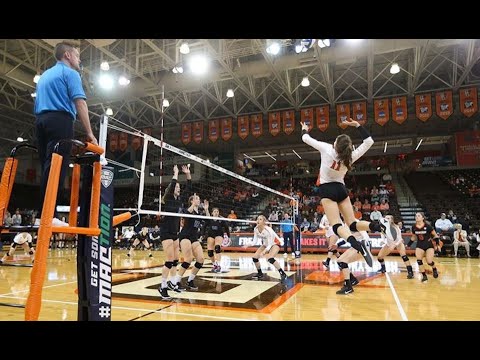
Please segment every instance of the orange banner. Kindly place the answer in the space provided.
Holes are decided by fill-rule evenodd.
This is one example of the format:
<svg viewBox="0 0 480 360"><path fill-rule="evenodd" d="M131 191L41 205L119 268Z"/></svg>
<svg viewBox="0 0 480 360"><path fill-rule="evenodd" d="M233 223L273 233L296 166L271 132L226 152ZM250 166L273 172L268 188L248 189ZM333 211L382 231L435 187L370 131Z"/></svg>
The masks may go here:
<svg viewBox="0 0 480 360"><path fill-rule="evenodd" d="M392 116L394 121L400 124L401 124L406 120L408 115L407 106L407 100L406 96L401 96L403 97L396 97L392 98Z"/></svg>
<svg viewBox="0 0 480 360"><path fill-rule="evenodd" d="M344 124L344 122L349 120L348 119L352 116L350 116L350 104L338 104L336 105L337 115L337 125L343 129L344 129L349 125Z"/></svg>
<svg viewBox="0 0 480 360"><path fill-rule="evenodd" d="M367 121L367 117L366 102L364 101L362 102L354 102L352 105L352 112L353 114L352 118L357 121L360 125L365 125L366 121Z"/></svg>
<svg viewBox="0 0 480 360"><path fill-rule="evenodd" d="M263 131L263 115L261 114L254 114L256 115L251 115L250 119L251 121L251 131L253 136L258 138L258 137L262 135Z"/></svg>
<svg viewBox="0 0 480 360"><path fill-rule="evenodd" d="M384 126L389 120L389 103L388 99L383 99L379 100L375 100L374 103L374 112L375 122L381 126Z"/></svg>
<svg viewBox="0 0 480 360"><path fill-rule="evenodd" d="M416 115L418 119L424 122L425 122L432 116L433 112L431 98L431 94L418 94L420 95L415 95L415 101Z"/></svg>
<svg viewBox="0 0 480 360"><path fill-rule="evenodd" d="M128 134L121 132L119 136L119 147L121 151L125 151L127 149L128 145Z"/></svg>
<svg viewBox="0 0 480 360"><path fill-rule="evenodd" d="M182 142L184 145L188 145L191 141L191 137L192 125L191 123L183 123L182 126L181 138Z"/></svg>
<svg viewBox="0 0 480 360"><path fill-rule="evenodd" d="M324 132L328 129L329 123L329 105L322 105L324 106L317 107L316 110L316 121L317 127L320 131Z"/></svg>
<svg viewBox="0 0 480 360"><path fill-rule="evenodd" d="M302 122L308 125L310 131L312 130L314 122L314 115L313 108L308 108L304 109L301 109L301 122Z"/></svg>
<svg viewBox="0 0 480 360"><path fill-rule="evenodd" d="M111 152L115 152L118 148L118 134L117 132L113 132L109 134L109 148ZM73 149L78 150L78 148L77 146L73 146ZM78 151L75 152L78 154Z"/></svg>
<svg viewBox="0 0 480 360"><path fill-rule="evenodd" d="M249 134L249 116L247 115L245 116L239 116L237 120L238 122L237 127L238 136L244 140Z"/></svg>
<svg viewBox="0 0 480 360"><path fill-rule="evenodd" d="M219 127L219 120L217 119L215 120L211 120L209 121L209 125L208 134L210 141L215 142L218 140L219 134L218 135Z"/></svg>
<svg viewBox="0 0 480 360"><path fill-rule="evenodd" d="M287 110L282 113L283 117L283 129L286 134L289 135L295 130L295 111L293 110Z"/></svg>
<svg viewBox="0 0 480 360"><path fill-rule="evenodd" d="M204 126L203 121L198 121L193 123L193 139L198 145L201 141L202 143L204 132Z"/></svg>
<svg viewBox="0 0 480 360"><path fill-rule="evenodd" d="M436 95L436 115L443 119L446 120L453 114L453 95L451 90L446 90L448 91L437 92Z"/></svg>
<svg viewBox="0 0 480 360"><path fill-rule="evenodd" d="M281 124L280 117L280 112L272 112L274 113L269 113L269 132L270 132L272 136L276 136L279 134L280 130L280 122Z"/></svg>
<svg viewBox="0 0 480 360"><path fill-rule="evenodd" d="M478 110L477 88L473 87L468 88L464 88L459 90L460 106L461 113L463 113L466 117L470 117L475 114Z"/></svg>
<svg viewBox="0 0 480 360"><path fill-rule="evenodd" d="M226 141L230 140L230 139L232 136L232 120L231 118L221 119L221 135L223 140Z"/></svg>

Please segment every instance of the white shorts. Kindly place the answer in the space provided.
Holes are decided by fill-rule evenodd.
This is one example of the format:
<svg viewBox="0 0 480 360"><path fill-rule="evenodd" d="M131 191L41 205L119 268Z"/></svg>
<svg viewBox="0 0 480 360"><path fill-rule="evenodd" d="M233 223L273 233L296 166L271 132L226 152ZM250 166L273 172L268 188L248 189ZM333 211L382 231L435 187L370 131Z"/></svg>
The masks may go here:
<svg viewBox="0 0 480 360"><path fill-rule="evenodd" d="M338 240L338 237L334 232L332 228L333 227L329 227L325 235L328 240L331 236L336 236Z"/></svg>
<svg viewBox="0 0 480 360"><path fill-rule="evenodd" d="M32 237L29 233L23 232L22 233L18 233L13 239L14 243L21 245L25 243L26 242L32 242Z"/></svg>

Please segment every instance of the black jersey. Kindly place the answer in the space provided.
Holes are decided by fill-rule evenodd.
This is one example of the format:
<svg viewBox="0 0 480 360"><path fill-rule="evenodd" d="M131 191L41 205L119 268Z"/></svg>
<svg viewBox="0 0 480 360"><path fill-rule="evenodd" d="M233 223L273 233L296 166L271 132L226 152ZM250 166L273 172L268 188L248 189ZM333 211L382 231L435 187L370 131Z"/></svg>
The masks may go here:
<svg viewBox="0 0 480 360"><path fill-rule="evenodd" d="M207 220L205 224L205 233L210 237L223 236L224 232L225 233L230 237L229 227L226 223L226 221L218 220Z"/></svg>
<svg viewBox="0 0 480 360"><path fill-rule="evenodd" d="M199 231L202 227L202 223L203 223L202 219L193 217L184 217L184 225L179 235L179 239L189 239L193 241L198 239ZM182 213L193 215L200 215L200 213L194 210L191 214L186 208Z"/></svg>
<svg viewBox="0 0 480 360"><path fill-rule="evenodd" d="M192 190L192 184L191 180L187 180L186 188L182 191L180 196L176 198L174 195L174 190L178 180L172 179L171 183L168 185L162 198L162 204L161 209L163 212L180 213L182 212L183 205L189 197ZM168 216L163 216L160 222L161 224L160 228L162 233L169 234L177 234L179 230L180 217Z"/></svg>
<svg viewBox="0 0 480 360"><path fill-rule="evenodd" d="M427 241L434 237L433 236L432 233L434 229L431 225L425 223L423 227L418 227L415 223L412 227L412 233L416 236L418 241Z"/></svg>
<svg viewBox="0 0 480 360"><path fill-rule="evenodd" d="M131 238L136 239L137 239L141 242L147 240L148 242L148 236L149 236L148 232L145 234L141 231L137 233Z"/></svg>
<svg viewBox="0 0 480 360"><path fill-rule="evenodd" d="M150 235L150 239L153 241L158 240L160 237L161 233L160 228L159 230L151 232Z"/></svg>

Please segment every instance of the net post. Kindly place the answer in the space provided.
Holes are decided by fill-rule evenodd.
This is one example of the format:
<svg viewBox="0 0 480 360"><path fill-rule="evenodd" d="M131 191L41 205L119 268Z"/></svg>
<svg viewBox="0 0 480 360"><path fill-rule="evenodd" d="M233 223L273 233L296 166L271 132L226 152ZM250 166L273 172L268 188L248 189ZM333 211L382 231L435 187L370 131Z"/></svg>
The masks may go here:
<svg viewBox="0 0 480 360"><path fill-rule="evenodd" d="M107 133L109 118L107 115L102 115L100 119L99 141L99 146L106 150L104 152L100 157L100 162L102 166L108 164L106 157Z"/></svg>
<svg viewBox="0 0 480 360"><path fill-rule="evenodd" d="M138 199L138 209L140 210L143 204L143 195L144 191L145 175L146 161L148 145L148 137L144 136L144 140L142 158L142 162L141 166L139 190Z"/></svg>

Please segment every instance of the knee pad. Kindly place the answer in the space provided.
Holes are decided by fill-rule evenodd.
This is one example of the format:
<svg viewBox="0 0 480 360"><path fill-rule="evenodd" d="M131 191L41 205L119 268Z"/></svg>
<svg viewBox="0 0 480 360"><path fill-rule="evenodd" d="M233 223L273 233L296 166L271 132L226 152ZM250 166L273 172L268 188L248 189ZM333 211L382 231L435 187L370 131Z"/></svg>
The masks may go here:
<svg viewBox="0 0 480 360"><path fill-rule="evenodd" d="M177 259L175 260L173 260L173 265L172 263L173 267L177 267L177 266L179 262L179 260Z"/></svg>
<svg viewBox="0 0 480 360"><path fill-rule="evenodd" d="M405 256L402 256L402 260L405 262L409 261L409 259L407 255L403 255Z"/></svg>
<svg viewBox="0 0 480 360"><path fill-rule="evenodd" d="M190 265L190 263L188 262L182 262L181 267L185 269L188 269Z"/></svg>
<svg viewBox="0 0 480 360"><path fill-rule="evenodd" d="M428 263L429 266L434 267L435 263L433 261L430 263Z"/></svg>
<svg viewBox="0 0 480 360"><path fill-rule="evenodd" d="M339 267L341 270L346 269L348 268L348 264L344 262L339 262L337 263Z"/></svg>
<svg viewBox="0 0 480 360"><path fill-rule="evenodd" d="M421 260L417 260L417 264L420 266L423 265L423 261Z"/></svg>
<svg viewBox="0 0 480 360"><path fill-rule="evenodd" d="M260 262L258 261L260 260L256 258L252 258L254 263Z"/></svg>
<svg viewBox="0 0 480 360"><path fill-rule="evenodd" d="M207 253L209 257L213 257L214 255L214 251L212 250L208 250Z"/></svg>
<svg viewBox="0 0 480 360"><path fill-rule="evenodd" d="M174 263L170 261L166 261L164 265L169 269L171 269L173 264Z"/></svg>
<svg viewBox="0 0 480 360"><path fill-rule="evenodd" d="M384 259L377 258L377 259L382 265L384 263Z"/></svg>
<svg viewBox="0 0 480 360"><path fill-rule="evenodd" d="M357 226L357 222L353 221L355 222L351 223L349 227L352 232L356 232L358 231Z"/></svg>
<svg viewBox="0 0 480 360"><path fill-rule="evenodd" d="M29 255L33 255L34 254L33 250L30 250L29 253Z"/></svg>
<svg viewBox="0 0 480 360"><path fill-rule="evenodd" d="M16 248L18 244L14 242L11 244L11 246L14 250Z"/></svg>
<svg viewBox="0 0 480 360"><path fill-rule="evenodd" d="M332 251L332 254L337 254L338 251L336 249Z"/></svg>
<svg viewBox="0 0 480 360"><path fill-rule="evenodd" d="M343 225L339 223L332 226L332 228L334 233L338 236L339 236L338 232L338 228L342 226Z"/></svg>
<svg viewBox="0 0 480 360"><path fill-rule="evenodd" d="M276 258L271 257L273 258L269 258L268 261L269 263L274 264L276 260L274 259Z"/></svg>
<svg viewBox="0 0 480 360"><path fill-rule="evenodd" d="M220 245L215 245L215 253L221 253L221 249Z"/></svg>
<svg viewBox="0 0 480 360"><path fill-rule="evenodd" d="M199 269L201 269L203 265L203 263L195 262L194 266Z"/></svg>

